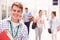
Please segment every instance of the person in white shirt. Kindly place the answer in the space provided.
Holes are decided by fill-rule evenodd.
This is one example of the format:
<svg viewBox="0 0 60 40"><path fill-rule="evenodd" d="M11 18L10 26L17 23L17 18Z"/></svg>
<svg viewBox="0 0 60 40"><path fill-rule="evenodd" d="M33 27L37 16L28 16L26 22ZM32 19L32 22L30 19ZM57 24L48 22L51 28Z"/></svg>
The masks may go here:
<svg viewBox="0 0 60 40"><path fill-rule="evenodd" d="M39 14L38 17L35 18L33 22L33 24L34 22L37 27L35 27L36 31L36 40L41 40L41 36L44 26L44 17L41 15L43 15L42 10L39 10Z"/></svg>
<svg viewBox="0 0 60 40"><path fill-rule="evenodd" d="M23 5L22 4L18 2L14 2L11 7L10 13L11 11L11 17L3 20L0 22L0 28L1 26L0 31L0 33L3 31L9 30L7 32L9 31L12 36L14 40L28 40L28 31L26 26L20 19L22 15L23 9Z"/></svg>
<svg viewBox="0 0 60 40"><path fill-rule="evenodd" d="M52 34L52 40L57 40L57 34L56 36L57 32L58 22L58 18L56 16L56 12L54 11L52 11L51 16L50 22L50 26Z"/></svg>

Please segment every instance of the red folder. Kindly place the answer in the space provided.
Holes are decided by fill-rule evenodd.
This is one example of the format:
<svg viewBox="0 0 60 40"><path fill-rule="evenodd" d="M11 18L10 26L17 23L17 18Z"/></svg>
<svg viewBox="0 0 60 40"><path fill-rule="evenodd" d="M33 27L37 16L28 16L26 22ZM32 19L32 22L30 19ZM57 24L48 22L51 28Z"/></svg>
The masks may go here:
<svg viewBox="0 0 60 40"><path fill-rule="evenodd" d="M0 40L10 40L10 39L7 35L5 31L4 31L0 33Z"/></svg>

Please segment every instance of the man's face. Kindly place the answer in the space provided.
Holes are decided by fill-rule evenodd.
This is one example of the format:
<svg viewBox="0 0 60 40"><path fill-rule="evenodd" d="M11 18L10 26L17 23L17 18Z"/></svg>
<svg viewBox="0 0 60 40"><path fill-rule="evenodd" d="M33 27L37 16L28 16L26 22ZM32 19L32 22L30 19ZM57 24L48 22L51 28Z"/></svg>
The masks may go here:
<svg viewBox="0 0 60 40"><path fill-rule="evenodd" d="M25 9L25 12L28 12L28 9Z"/></svg>
<svg viewBox="0 0 60 40"><path fill-rule="evenodd" d="M22 17L22 11L19 7L15 6L13 6L13 8L11 10L11 16L15 19L19 20L20 18L21 15Z"/></svg>

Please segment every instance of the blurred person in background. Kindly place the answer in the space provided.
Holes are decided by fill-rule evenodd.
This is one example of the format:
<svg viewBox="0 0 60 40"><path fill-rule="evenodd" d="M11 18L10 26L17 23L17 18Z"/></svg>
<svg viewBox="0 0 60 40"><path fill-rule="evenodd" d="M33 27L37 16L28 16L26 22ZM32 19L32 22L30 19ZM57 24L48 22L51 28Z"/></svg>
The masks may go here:
<svg viewBox="0 0 60 40"><path fill-rule="evenodd" d="M54 11L52 11L51 16L50 23L50 27L52 35L52 40L57 40L57 34L58 22L58 18L56 16L56 12Z"/></svg>
<svg viewBox="0 0 60 40"><path fill-rule="evenodd" d="M32 20L32 15L30 11L29 13L27 6L25 9L25 13L23 15L24 22L27 27L28 31L28 35L29 33L29 29L30 23Z"/></svg>
<svg viewBox="0 0 60 40"><path fill-rule="evenodd" d="M39 14L34 20L32 25L32 29L37 29L35 30L36 34L36 40L41 40L41 35L43 30L44 24L44 18L42 17L43 13L42 10L39 10Z"/></svg>

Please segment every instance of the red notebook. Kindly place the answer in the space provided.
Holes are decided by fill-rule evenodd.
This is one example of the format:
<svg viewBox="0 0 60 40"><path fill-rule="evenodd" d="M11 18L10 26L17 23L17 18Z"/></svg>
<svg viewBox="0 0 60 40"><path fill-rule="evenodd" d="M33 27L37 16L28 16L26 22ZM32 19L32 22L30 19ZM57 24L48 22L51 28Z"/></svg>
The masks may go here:
<svg viewBox="0 0 60 40"><path fill-rule="evenodd" d="M5 31L4 31L0 33L0 40L10 40L10 39L7 35Z"/></svg>

